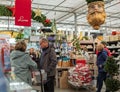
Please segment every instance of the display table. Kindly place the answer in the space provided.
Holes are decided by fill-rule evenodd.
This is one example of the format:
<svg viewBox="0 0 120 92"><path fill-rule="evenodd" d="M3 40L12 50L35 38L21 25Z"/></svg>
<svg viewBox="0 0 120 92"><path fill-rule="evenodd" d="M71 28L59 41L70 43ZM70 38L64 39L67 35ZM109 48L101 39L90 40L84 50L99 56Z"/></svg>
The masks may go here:
<svg viewBox="0 0 120 92"><path fill-rule="evenodd" d="M56 85L59 89L60 87L60 78L62 77L62 73L63 71L67 71L71 68L73 67L57 67L56 70ZM66 75L66 77L67 77L67 76Z"/></svg>

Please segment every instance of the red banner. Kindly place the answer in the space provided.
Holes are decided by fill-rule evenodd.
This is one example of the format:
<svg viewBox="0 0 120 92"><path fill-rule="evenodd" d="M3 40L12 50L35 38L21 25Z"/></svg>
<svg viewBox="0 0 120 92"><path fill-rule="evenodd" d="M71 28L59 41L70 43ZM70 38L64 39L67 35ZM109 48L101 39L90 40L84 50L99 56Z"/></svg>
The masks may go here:
<svg viewBox="0 0 120 92"><path fill-rule="evenodd" d="M31 26L31 0L16 0L15 5L15 25L24 26Z"/></svg>

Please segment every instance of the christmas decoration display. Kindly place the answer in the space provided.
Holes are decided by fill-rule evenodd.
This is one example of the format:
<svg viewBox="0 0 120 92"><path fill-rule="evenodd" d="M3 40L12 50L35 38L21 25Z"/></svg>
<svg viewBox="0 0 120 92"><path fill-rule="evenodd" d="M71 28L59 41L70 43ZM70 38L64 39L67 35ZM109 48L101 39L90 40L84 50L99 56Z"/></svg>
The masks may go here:
<svg viewBox="0 0 120 92"><path fill-rule="evenodd" d="M120 80L118 79L119 73L118 74L119 68L119 67L115 59L113 58L115 57L108 57L107 61L104 67L105 71L109 74L109 76L106 80L106 85L108 89L112 92L118 91L120 88Z"/></svg>
<svg viewBox="0 0 120 92"><path fill-rule="evenodd" d="M80 63L78 64L73 68L72 67L69 71L68 81L72 86L80 88L79 87L85 86L89 86L92 80L91 75L92 75L90 70L89 70L88 66Z"/></svg>
<svg viewBox="0 0 120 92"><path fill-rule="evenodd" d="M104 7L104 0L86 0L88 5L88 10L87 19L89 24L96 30L98 30L100 27L100 25L104 24L106 16L106 15Z"/></svg>
<svg viewBox="0 0 120 92"><path fill-rule="evenodd" d="M74 39L72 40L73 46L75 46L77 53L75 54L81 55L81 53L80 42L79 38L76 37L78 36L74 36Z"/></svg>
<svg viewBox="0 0 120 92"><path fill-rule="evenodd" d="M42 14L40 9L37 9L33 11L32 9L32 14L31 15L32 19L43 24L43 26L48 27L49 27L53 24L52 23L49 19L47 19L45 15ZM14 6L12 7L7 7L3 5L0 5L0 16L15 16L15 7Z"/></svg>
<svg viewBox="0 0 120 92"><path fill-rule="evenodd" d="M23 39L24 37L23 30L24 32L23 28L22 30L19 30L21 31L17 34L16 39L17 40Z"/></svg>
<svg viewBox="0 0 120 92"><path fill-rule="evenodd" d="M0 4L0 16L12 16L12 12L5 6L1 6Z"/></svg>
<svg viewBox="0 0 120 92"><path fill-rule="evenodd" d="M13 18L15 15L15 6L11 7L8 7L8 8L12 13Z"/></svg>
<svg viewBox="0 0 120 92"><path fill-rule="evenodd" d="M40 18L42 13L41 10L39 8L34 11L35 12L35 16L33 17L40 16Z"/></svg>

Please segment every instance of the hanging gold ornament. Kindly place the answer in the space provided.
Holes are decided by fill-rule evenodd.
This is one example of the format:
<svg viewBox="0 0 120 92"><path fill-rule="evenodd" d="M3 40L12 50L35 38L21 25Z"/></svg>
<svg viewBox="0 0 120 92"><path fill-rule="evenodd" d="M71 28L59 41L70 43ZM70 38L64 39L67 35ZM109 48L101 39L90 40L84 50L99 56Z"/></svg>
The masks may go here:
<svg viewBox="0 0 120 92"><path fill-rule="evenodd" d="M42 12L41 11L39 8L34 11L35 13L35 14L34 18L38 16L42 17L41 16Z"/></svg>
<svg viewBox="0 0 120 92"><path fill-rule="evenodd" d="M100 27L100 25L104 24L106 17L105 9L104 8L104 4L103 0L93 0L93 3L92 0L90 1L92 2L88 1L91 3L88 3L88 10L87 19L89 24L96 30L98 30Z"/></svg>

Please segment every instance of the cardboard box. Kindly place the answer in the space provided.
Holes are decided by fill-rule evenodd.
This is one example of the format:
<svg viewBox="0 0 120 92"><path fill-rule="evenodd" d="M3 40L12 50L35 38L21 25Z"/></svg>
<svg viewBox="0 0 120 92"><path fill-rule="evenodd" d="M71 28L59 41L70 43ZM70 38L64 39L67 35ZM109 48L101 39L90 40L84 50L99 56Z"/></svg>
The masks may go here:
<svg viewBox="0 0 120 92"><path fill-rule="evenodd" d="M69 85L67 77L68 77L68 72L67 71L63 71L62 73L62 77L60 79L60 88L65 88L65 89L69 88Z"/></svg>

